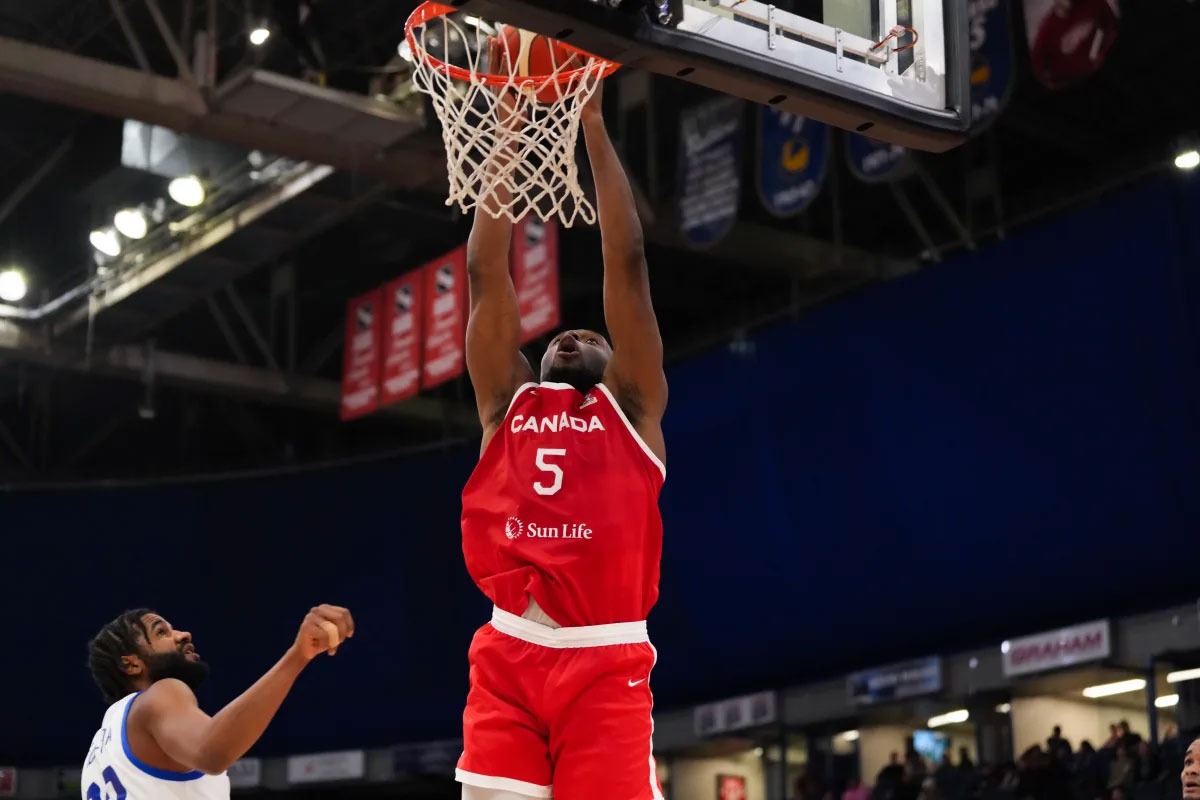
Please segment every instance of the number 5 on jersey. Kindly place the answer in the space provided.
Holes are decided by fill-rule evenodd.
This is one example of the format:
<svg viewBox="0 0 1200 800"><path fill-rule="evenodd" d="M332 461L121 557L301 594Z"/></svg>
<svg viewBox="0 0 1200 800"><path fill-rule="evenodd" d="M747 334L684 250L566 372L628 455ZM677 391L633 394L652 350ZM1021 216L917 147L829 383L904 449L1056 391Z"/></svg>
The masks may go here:
<svg viewBox="0 0 1200 800"><path fill-rule="evenodd" d="M536 493L543 496L553 495L561 490L563 479L563 472L560 465L547 461L548 458L565 456L567 451L563 449L549 448L538 448L535 463L540 470L553 476L551 481L548 485L540 481L534 481L533 486Z"/></svg>

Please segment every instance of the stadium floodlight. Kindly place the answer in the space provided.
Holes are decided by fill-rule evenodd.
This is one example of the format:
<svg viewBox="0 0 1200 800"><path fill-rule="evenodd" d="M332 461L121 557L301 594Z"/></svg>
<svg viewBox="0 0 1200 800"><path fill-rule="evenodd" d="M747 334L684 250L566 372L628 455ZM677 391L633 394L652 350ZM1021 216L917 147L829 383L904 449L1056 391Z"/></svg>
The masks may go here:
<svg viewBox="0 0 1200 800"><path fill-rule="evenodd" d="M1146 687L1146 679L1137 678L1106 684L1088 687L1083 690L1083 696L1093 699L1142 690Z"/></svg>
<svg viewBox="0 0 1200 800"><path fill-rule="evenodd" d="M197 207L203 203L206 195L203 184L196 175L185 175L172 180L168 186L168 193L174 201L186 207Z"/></svg>
<svg viewBox="0 0 1200 800"><path fill-rule="evenodd" d="M13 267L0 271L0 300L11 303L18 302L24 298L27 292L27 281L25 275L20 269Z"/></svg>
<svg viewBox="0 0 1200 800"><path fill-rule="evenodd" d="M116 231L112 228L105 228L91 231L89 238L91 245L98 251L108 257L115 257L119 255L122 249L121 244Z"/></svg>
<svg viewBox="0 0 1200 800"><path fill-rule="evenodd" d="M121 234L130 239L139 240L147 235L149 225L147 217L141 209L135 208L126 208L117 212L114 217L114 225Z"/></svg>
<svg viewBox="0 0 1200 800"><path fill-rule="evenodd" d="M1191 680L1200 679L1200 668L1195 668L1170 672L1167 676L1167 682L1172 684Z"/></svg>
<svg viewBox="0 0 1200 800"><path fill-rule="evenodd" d="M927 723L929 728L934 728L952 724L957 724L966 722L969 718L969 712L965 709L960 709L930 718Z"/></svg>

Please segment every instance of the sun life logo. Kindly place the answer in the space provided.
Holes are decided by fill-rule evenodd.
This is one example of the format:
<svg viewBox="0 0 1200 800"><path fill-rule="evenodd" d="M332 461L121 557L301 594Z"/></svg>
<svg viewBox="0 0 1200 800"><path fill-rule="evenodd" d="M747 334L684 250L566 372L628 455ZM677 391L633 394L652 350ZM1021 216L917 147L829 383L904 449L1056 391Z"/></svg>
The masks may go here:
<svg viewBox="0 0 1200 800"><path fill-rule="evenodd" d="M509 517L505 524L505 534L508 539L515 539L521 536L523 532L524 526L521 520L515 517Z"/></svg>

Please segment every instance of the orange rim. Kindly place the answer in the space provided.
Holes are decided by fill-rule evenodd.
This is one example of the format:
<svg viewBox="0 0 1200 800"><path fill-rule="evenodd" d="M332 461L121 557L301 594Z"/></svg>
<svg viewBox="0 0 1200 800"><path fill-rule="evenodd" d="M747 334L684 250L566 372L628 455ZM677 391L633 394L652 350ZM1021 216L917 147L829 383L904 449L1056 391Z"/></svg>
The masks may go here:
<svg viewBox="0 0 1200 800"><path fill-rule="evenodd" d="M428 0L416 8L405 23L407 41L414 56L438 71L458 80L469 82L474 78L489 86L506 86L512 84L513 78L507 75L495 75L482 71L472 71L446 63L432 55L417 43L414 32L418 26L423 26L432 20L455 11L454 7ZM567 83L590 72L587 66L562 72L555 76L551 74L525 76L515 85L519 86L538 85L553 77L560 84ZM599 78L606 78L619 68L620 64L603 59L593 54L554 39L562 47L586 58L594 59L607 65L600 73Z"/></svg>

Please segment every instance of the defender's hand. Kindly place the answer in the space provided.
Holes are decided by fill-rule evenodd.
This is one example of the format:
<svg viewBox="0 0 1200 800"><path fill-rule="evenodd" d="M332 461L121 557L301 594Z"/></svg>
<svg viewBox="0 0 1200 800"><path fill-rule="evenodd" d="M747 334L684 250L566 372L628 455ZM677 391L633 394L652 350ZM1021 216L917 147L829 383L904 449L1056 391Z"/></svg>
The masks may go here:
<svg viewBox="0 0 1200 800"><path fill-rule="evenodd" d="M350 613L346 608L325 604L311 608L302 623L293 647L306 661L323 652L333 655L344 640L354 635L354 622Z"/></svg>

